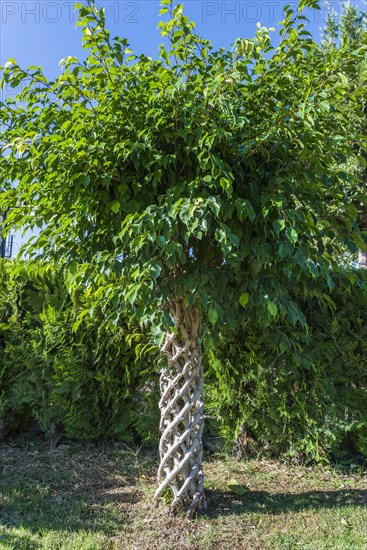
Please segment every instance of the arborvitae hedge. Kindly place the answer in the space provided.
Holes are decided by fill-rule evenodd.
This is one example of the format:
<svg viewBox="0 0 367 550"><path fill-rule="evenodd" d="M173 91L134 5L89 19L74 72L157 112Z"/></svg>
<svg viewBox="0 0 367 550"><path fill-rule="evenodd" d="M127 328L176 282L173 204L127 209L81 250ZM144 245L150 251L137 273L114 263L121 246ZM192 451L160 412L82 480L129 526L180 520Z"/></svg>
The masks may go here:
<svg viewBox="0 0 367 550"><path fill-rule="evenodd" d="M139 333L135 332L133 343L128 344L126 340L133 332L123 322L114 328L104 326L101 311L95 310L93 317L85 316L76 331L75 324L80 313L85 310L87 297L82 291L68 291L63 277L51 269L42 275L30 275L11 262L5 261L0 264L0 417L4 419L8 429L18 430L25 428L34 419L44 431L59 429L66 437L79 439L112 438L131 440L138 437L148 441L156 434L157 419L156 374L148 357L138 357L134 345L141 339Z"/></svg>
<svg viewBox="0 0 367 550"><path fill-rule="evenodd" d="M207 338L205 367L206 373L207 428L213 435L218 434L231 447L236 440L243 452L293 456L300 459L326 459L332 454L350 449L367 456L367 292L356 285L351 293L339 286L329 295L336 306L331 308L330 299L324 304L314 298L296 300L305 312L310 327L308 332L283 322L267 327L252 323L240 328L234 336L221 334L215 343ZM100 310L96 307L92 316L86 315L75 331L77 318L86 308L87 296L82 290L70 290L63 277L51 269L42 275L31 275L12 261L2 261L0 265L0 418L4 419L8 430L16 431L24 429L35 419L45 432L57 428L68 438L79 439L111 438L138 442L156 442L158 437L158 372L152 354L140 353L147 338L123 319L115 328L106 326Z"/></svg>
<svg viewBox="0 0 367 550"><path fill-rule="evenodd" d="M350 290L342 285L348 275L340 272L338 288L331 292L324 288L324 304L314 298L304 299L294 298L306 316L309 327L308 332L286 323L280 323L267 327L251 324L241 328L232 338L222 335L217 346L208 346L208 401L210 411L217 416L217 430L230 441L239 436L244 438L245 451L251 452L264 451L273 456L283 454L297 458L328 459L331 454L341 455L356 451L367 457L367 291L356 285ZM359 277L366 280L366 272L360 272Z"/></svg>

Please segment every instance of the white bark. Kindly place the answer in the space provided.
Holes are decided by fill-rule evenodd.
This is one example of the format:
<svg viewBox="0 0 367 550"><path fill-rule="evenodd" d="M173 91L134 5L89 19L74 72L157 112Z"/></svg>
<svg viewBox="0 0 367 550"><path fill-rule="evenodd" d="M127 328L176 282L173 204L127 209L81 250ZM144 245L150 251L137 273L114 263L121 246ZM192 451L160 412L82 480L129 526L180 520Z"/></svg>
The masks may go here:
<svg viewBox="0 0 367 550"><path fill-rule="evenodd" d="M168 331L161 352L167 360L167 364L160 377L161 398L159 403L161 414L160 464L158 472L158 480L159 486L154 497L157 499L168 491L172 493L171 511L186 507L188 517L192 517L196 510L206 509L206 501L203 489L204 476L202 467L204 414L202 352L200 341L200 311L186 306L179 298L170 304L171 313L174 317L177 334Z"/></svg>

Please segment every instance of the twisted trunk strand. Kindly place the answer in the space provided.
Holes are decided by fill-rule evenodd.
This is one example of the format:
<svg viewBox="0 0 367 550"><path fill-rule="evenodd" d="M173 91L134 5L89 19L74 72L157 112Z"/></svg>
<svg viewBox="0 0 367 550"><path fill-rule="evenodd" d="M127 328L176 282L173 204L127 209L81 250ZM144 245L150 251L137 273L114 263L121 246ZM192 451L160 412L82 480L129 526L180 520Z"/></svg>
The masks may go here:
<svg viewBox="0 0 367 550"><path fill-rule="evenodd" d="M168 490L172 492L173 499L171 505L171 511L184 507L188 508L187 515L191 518L197 509L206 509L206 501L203 489L204 476L202 466L202 457L203 453L202 436L204 424L204 414L202 352L200 341L201 322L199 310L188 307L179 299L170 303L170 309L175 322L175 332L168 331L161 352L168 361L160 377L161 398L159 405L161 413L160 429L162 433L160 441L160 464L158 472L158 480L159 486L155 494L156 500Z"/></svg>

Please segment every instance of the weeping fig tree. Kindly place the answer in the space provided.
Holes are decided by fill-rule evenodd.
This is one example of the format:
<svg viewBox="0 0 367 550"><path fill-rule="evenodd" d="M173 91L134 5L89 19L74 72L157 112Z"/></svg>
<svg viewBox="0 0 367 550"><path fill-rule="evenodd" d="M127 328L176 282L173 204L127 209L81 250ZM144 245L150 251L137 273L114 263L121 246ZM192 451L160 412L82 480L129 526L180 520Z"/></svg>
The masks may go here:
<svg viewBox="0 0 367 550"><path fill-rule="evenodd" d="M366 53L366 36L353 51L333 50L326 59L305 28L305 8L318 7L314 0L302 0L296 10L286 6L276 46L272 45L270 30L259 25L253 40L238 39L230 50L217 49L196 33L194 24L184 15L182 6L162 0L159 26L163 42L156 60L131 50L126 38L112 38L105 26L105 15L91 2L77 5L86 59L67 58L61 61L61 74L50 82L39 67L22 68L11 58L2 69L2 86L21 86L18 96L1 102L2 148L0 176L4 186L0 207L9 209L7 227L39 228L39 232L27 247L29 257L61 263L73 274L75 284L88 284L88 291L103 302L109 322L116 323L127 306L145 327L151 327L165 361L161 376L161 422L160 461L156 499L171 494L171 509L185 508L190 516L197 510L207 508L203 485L203 376L202 353L203 327L234 329L240 320L256 315L267 323L279 316L305 325L306 319L291 298L295 285L306 293L323 277L333 286L331 271L337 253L360 245L355 209L344 190L353 186L353 177L336 167L364 142L349 118L351 110L359 116L360 96L366 93L365 81L353 88L347 76ZM279 341L281 353L287 344Z"/></svg>

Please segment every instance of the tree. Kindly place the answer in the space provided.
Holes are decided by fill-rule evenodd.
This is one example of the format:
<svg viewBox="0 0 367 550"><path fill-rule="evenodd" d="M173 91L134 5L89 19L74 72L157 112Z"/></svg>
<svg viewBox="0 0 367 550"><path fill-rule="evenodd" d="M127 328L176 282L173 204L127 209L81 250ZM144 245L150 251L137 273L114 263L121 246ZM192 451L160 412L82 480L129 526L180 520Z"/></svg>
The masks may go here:
<svg viewBox="0 0 367 550"><path fill-rule="evenodd" d="M304 27L304 8L317 6L313 0L301 0L297 12L286 6L280 30L281 40L277 48L271 45L270 30L259 25L254 40L238 39L231 50L213 48L210 42L195 34L195 25L184 15L182 6L162 0L160 31L164 41L157 60L132 52L126 39L112 38L105 26L104 12L91 3L78 6L84 46L89 54L83 62L69 56L61 62L62 74L50 83L37 66L22 70L12 58L4 68L2 82L14 87L27 82L17 98L1 104L4 152L0 160L0 175L8 187L0 202L10 208L8 224L40 228L40 234L27 248L34 258L62 263L74 276L75 284L87 284L90 293L103 302L108 322L117 323L126 306L155 337L165 360L161 376L161 430L158 499L168 491L172 494L171 509L186 506L189 515L206 506L202 471L203 391L202 340L205 334L203 326L234 328L238 322L255 316L268 324L279 315L304 325L307 320L291 298L295 287L307 294L318 279L326 278L330 287L334 285L330 272L336 253L356 246L360 239L355 208L349 203L345 188L354 186L355 176L339 169L336 162L354 155L354 145L362 140L349 119L350 112L360 115L359 97L365 93L365 81L353 91L346 74L353 71L366 51L366 37L355 51L334 50L327 60Z"/></svg>
<svg viewBox="0 0 367 550"><path fill-rule="evenodd" d="M341 47L352 51L359 46L367 30L367 13L359 11L358 7L348 1L343 3L341 13L339 17L332 10L328 13L323 35L322 46L328 56L334 50ZM355 193L354 203L358 210L358 223L365 233L367 229L367 203L366 199L367 163L367 150L365 144L358 151L361 157L357 163L355 161L355 156L348 160L344 168L355 173L358 177L360 181L359 186L354 186L350 193L351 199ZM354 74L348 75L353 81L353 86L358 87L364 80L367 68L366 55L355 68ZM353 119L360 133L366 135L366 121L367 109L365 98L360 97L361 107L365 116L356 116L352 111L350 115ZM358 252L358 266L361 268L367 268L367 236L365 236L365 243L362 242Z"/></svg>

